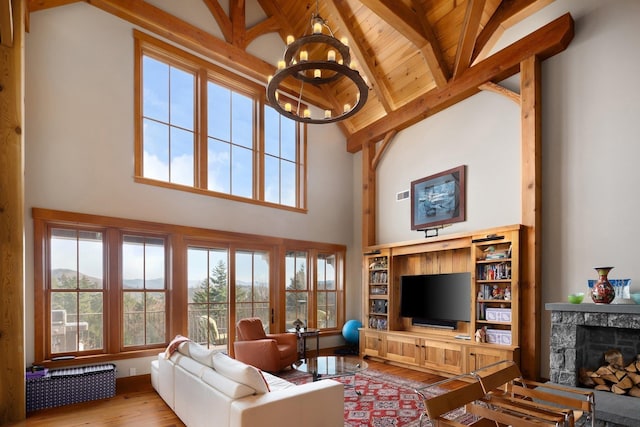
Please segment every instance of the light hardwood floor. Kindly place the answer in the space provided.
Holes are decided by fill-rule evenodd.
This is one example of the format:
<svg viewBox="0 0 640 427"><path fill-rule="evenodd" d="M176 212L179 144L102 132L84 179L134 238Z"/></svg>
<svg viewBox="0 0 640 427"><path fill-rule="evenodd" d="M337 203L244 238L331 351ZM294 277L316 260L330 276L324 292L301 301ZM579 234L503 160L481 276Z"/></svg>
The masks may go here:
<svg viewBox="0 0 640 427"><path fill-rule="evenodd" d="M184 425L168 406L163 401L151 386L149 374L141 376L118 379L116 396L112 398L37 411L30 414L25 421L10 425L14 426L39 426L56 427L95 426L146 426L175 427ZM423 382L427 384L441 380L439 376L373 361L367 360L369 368L415 381Z"/></svg>

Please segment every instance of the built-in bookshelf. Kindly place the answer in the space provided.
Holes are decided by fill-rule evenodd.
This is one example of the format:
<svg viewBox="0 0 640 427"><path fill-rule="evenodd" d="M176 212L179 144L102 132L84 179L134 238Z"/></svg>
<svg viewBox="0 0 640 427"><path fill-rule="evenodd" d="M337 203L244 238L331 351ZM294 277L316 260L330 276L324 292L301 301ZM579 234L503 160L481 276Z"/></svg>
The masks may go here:
<svg viewBox="0 0 640 427"><path fill-rule="evenodd" d="M372 255L366 256L364 261L367 273L366 302L365 312L367 313L367 326L372 329L381 330L388 330L389 298L390 294L389 289L390 270L389 272L390 262L388 253L377 253Z"/></svg>
<svg viewBox="0 0 640 427"><path fill-rule="evenodd" d="M363 259L363 327L360 334L360 355L446 375L454 375L476 369L499 360L509 359L520 362L519 335L519 244L521 225L515 225L468 233L463 233L408 242L368 247ZM400 278L405 275L451 273L469 272L471 277L469 286L470 298L470 321L458 321L453 330L419 326L411 319L400 316Z"/></svg>
<svg viewBox="0 0 640 427"><path fill-rule="evenodd" d="M474 263L474 271L472 275L473 290L475 294L475 302L472 313L471 329L479 340L493 344L506 345L512 345L519 342L518 338L519 288L517 279L519 275L519 233L515 231L504 231L500 233L473 236L471 252Z"/></svg>

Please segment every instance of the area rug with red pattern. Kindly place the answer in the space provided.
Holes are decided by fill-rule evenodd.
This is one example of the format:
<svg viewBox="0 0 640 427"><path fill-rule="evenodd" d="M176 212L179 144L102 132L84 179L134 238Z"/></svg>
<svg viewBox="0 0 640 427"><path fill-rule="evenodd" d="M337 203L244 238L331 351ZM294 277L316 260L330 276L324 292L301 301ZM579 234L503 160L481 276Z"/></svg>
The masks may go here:
<svg viewBox="0 0 640 427"><path fill-rule="evenodd" d="M353 375L332 378L345 384L344 395L344 411L345 427L415 427L419 425L419 419L423 409L423 404L415 389L426 386L426 384L409 380L370 369L366 369ZM296 384L306 383L312 380L311 375L299 371L291 370L280 374L282 378ZM423 427L431 425L426 419Z"/></svg>

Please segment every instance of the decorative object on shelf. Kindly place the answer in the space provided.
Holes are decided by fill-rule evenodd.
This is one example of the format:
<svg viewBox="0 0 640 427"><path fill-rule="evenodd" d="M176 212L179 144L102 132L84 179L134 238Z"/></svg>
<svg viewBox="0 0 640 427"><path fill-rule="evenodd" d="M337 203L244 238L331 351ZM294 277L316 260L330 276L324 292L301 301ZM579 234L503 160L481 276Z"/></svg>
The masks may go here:
<svg viewBox="0 0 640 427"><path fill-rule="evenodd" d="M568 295L568 301L573 304L578 304L582 303L584 297L584 293L582 292L578 292L580 293L573 293Z"/></svg>
<svg viewBox="0 0 640 427"><path fill-rule="evenodd" d="M476 342L483 343L487 342L486 341L486 333L487 329L485 325L484 327L477 329L475 333L475 338Z"/></svg>
<svg viewBox="0 0 640 427"><path fill-rule="evenodd" d="M595 267L595 269L598 273L599 277L598 281L595 283L591 291L591 297L595 304L609 304L614 300L615 296L615 291L613 287L609 281L607 277L609 273L614 267Z"/></svg>
<svg viewBox="0 0 640 427"><path fill-rule="evenodd" d="M630 287L631 279L614 279L608 278L609 283L614 287L615 294L614 304L632 303L630 293ZM593 279L588 279L588 286L591 292L591 290L597 281L598 280Z"/></svg>
<svg viewBox="0 0 640 427"><path fill-rule="evenodd" d="M292 35L287 37L287 47L282 60L278 61L278 66L275 75L269 77L267 89L267 97L271 106L284 116L300 122L320 124L336 122L350 117L360 110L367 101L369 88L364 79L355 68L355 64L351 58L347 40L344 36L338 41L325 19L319 15L318 0L316 0L316 10L311 17L310 34L306 33L296 40ZM351 80L355 90L340 90L343 92L354 93L354 98L345 102L341 109L325 110L323 118L313 118L308 107L301 111L301 104L305 82L327 92L333 92L326 85L344 78ZM279 92L283 81L289 77L297 79L300 83L300 90L294 104L279 99ZM324 34L325 29L329 34Z"/></svg>
<svg viewBox="0 0 640 427"><path fill-rule="evenodd" d="M465 165L451 169L411 182L411 229L419 231L431 230L437 226L465 221ZM425 232L425 237L429 236Z"/></svg>
<svg viewBox="0 0 640 427"><path fill-rule="evenodd" d="M302 328L304 327L304 323L299 319L297 319L293 321L293 326L294 326L296 331L298 331Z"/></svg>

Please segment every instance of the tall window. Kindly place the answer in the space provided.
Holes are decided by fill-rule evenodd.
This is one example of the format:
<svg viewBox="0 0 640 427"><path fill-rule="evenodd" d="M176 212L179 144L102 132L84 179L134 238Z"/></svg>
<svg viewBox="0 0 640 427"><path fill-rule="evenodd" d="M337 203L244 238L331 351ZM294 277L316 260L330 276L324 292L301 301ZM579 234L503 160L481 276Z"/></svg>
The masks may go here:
<svg viewBox="0 0 640 427"><path fill-rule="evenodd" d="M49 245L50 259L50 329L51 333L50 352L53 355L74 352L98 351L104 348L104 307L105 303L104 288L104 260L103 253L104 237L102 232L77 229L52 228Z"/></svg>
<svg viewBox="0 0 640 427"><path fill-rule="evenodd" d="M309 301L309 288L307 263L308 253L304 251L288 251L285 256L285 287L286 309L286 325L288 329L294 326L293 322L297 320L303 322L304 326L308 326L309 318L308 309L307 305Z"/></svg>
<svg viewBox="0 0 640 427"><path fill-rule="evenodd" d="M226 347L228 338L227 332L229 303L228 298L228 251L224 249L190 247L187 254L188 286L188 323L189 337L194 341L207 346L219 346Z"/></svg>
<svg viewBox="0 0 640 427"><path fill-rule="evenodd" d="M137 181L179 189L294 209L305 209L305 140L302 134L304 126L282 116L265 104L265 88L142 33L135 32L136 52L136 148L135 175Z"/></svg>
<svg viewBox="0 0 640 427"><path fill-rule="evenodd" d="M236 319L252 317L259 317L262 321L263 325L267 326L271 324L270 311L270 306L269 253L260 251L244 251L236 251L235 264L235 297Z"/></svg>
<svg viewBox="0 0 640 427"><path fill-rule="evenodd" d="M148 56L143 56L143 107L142 122L144 147L143 166L143 176L156 180L190 186L194 186L194 155L195 137L194 116L195 94L195 76L193 71L184 70Z"/></svg>
<svg viewBox="0 0 640 427"><path fill-rule="evenodd" d="M208 163L207 167L208 177L208 189L219 192L252 199L254 192L253 182L254 146L254 112L255 108L254 101L251 97L235 92L219 84L209 81L207 85L208 105Z"/></svg>
<svg viewBox="0 0 640 427"><path fill-rule="evenodd" d="M267 106L265 110L265 201L291 206L297 206L296 180L299 175L297 170L302 162L298 149L296 122L279 114L275 109Z"/></svg>
<svg viewBox="0 0 640 427"><path fill-rule="evenodd" d="M124 235L122 246L122 270L123 342L124 346L143 346L167 342L166 319L167 315L165 265L165 239L140 236Z"/></svg>
<svg viewBox="0 0 640 427"><path fill-rule="evenodd" d="M317 326L322 329L336 327L338 309L337 304L338 299L337 294L336 259L334 254L319 254L317 258L316 279L316 286Z"/></svg>

